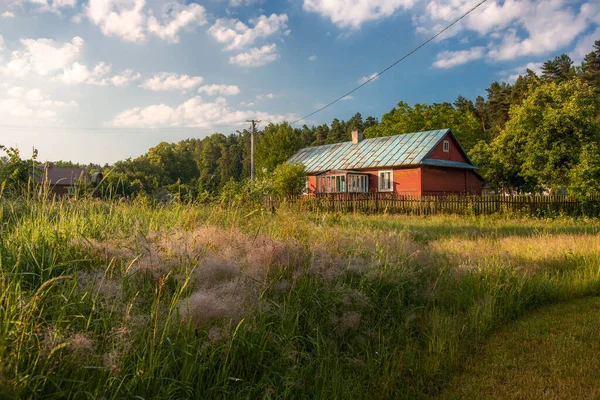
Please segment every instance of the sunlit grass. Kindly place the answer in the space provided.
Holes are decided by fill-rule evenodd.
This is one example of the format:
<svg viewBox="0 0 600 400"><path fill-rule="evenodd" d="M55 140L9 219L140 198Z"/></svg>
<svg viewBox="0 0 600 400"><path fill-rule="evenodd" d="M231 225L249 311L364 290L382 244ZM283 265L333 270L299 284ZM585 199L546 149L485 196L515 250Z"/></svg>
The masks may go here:
<svg viewBox="0 0 600 400"><path fill-rule="evenodd" d="M461 372L451 382L448 389L441 393L439 399L591 399L600 397L600 381L598 377L600 370L600 359L596 356L600 351L600 298L592 297L548 306L504 327L489 340L463 368Z"/></svg>
<svg viewBox="0 0 600 400"><path fill-rule="evenodd" d="M283 208L274 213L255 209L177 204L156 207L141 199L131 203L105 202L97 200L60 201L0 200L0 397L163 398L421 398L434 394L483 340L504 324L541 305L600 292L600 223L596 220L440 216L424 217L309 214Z"/></svg>

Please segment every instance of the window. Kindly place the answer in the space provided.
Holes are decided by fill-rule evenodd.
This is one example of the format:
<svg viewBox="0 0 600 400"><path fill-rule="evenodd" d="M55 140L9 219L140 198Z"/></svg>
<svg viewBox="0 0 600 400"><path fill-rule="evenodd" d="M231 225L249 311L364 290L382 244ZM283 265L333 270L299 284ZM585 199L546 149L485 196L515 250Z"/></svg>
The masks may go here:
<svg viewBox="0 0 600 400"><path fill-rule="evenodd" d="M443 152L449 152L450 144L448 140L444 140L443 143Z"/></svg>
<svg viewBox="0 0 600 400"><path fill-rule="evenodd" d="M379 182L378 187L380 192L392 192L393 190L393 171L380 171L378 175L379 179Z"/></svg>
<svg viewBox="0 0 600 400"><path fill-rule="evenodd" d="M348 191L356 193L364 193L368 192L368 176L364 175L348 175Z"/></svg>
<svg viewBox="0 0 600 400"><path fill-rule="evenodd" d="M346 192L346 175L330 175L328 176L321 176L317 177L317 184L316 193L342 193Z"/></svg>

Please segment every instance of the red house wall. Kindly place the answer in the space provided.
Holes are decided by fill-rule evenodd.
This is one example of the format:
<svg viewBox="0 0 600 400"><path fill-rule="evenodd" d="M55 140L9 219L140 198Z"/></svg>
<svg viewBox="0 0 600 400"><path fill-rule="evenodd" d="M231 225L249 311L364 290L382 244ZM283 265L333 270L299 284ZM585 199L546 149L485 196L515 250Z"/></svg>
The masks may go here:
<svg viewBox="0 0 600 400"><path fill-rule="evenodd" d="M437 145L427 158L432 159L447 160L459 162L468 162L459 148L459 146L452 135L446 135L442 141ZM449 140L449 152L443 152L443 140Z"/></svg>
<svg viewBox="0 0 600 400"><path fill-rule="evenodd" d="M394 189L395 193L399 195L416 196L420 196L422 189L421 184L422 168L412 168L410 169L398 169L394 170Z"/></svg>
<svg viewBox="0 0 600 400"><path fill-rule="evenodd" d="M481 194L482 182L472 171L468 170L445 168L436 168L429 167L423 168L422 177L422 195L438 195L452 193L458 194L464 193Z"/></svg>
<svg viewBox="0 0 600 400"><path fill-rule="evenodd" d="M483 180L479 177L473 172L472 171L468 171L467 176L467 192L471 193L472 194L481 194L483 189Z"/></svg>
<svg viewBox="0 0 600 400"><path fill-rule="evenodd" d="M316 176L307 176L307 180L308 194L315 194L316 192Z"/></svg>

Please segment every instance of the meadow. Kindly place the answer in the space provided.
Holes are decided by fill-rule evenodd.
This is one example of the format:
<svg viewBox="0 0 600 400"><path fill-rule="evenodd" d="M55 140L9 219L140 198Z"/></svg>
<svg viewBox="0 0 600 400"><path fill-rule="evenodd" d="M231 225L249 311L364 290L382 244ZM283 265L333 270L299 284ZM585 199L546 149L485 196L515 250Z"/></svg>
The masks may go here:
<svg viewBox="0 0 600 400"><path fill-rule="evenodd" d="M519 215L421 217L300 212L292 207L282 207L275 212L239 206L179 204L157 205L141 199L131 202L86 199L54 201L0 199L0 398L94 399L267 398L345 399L430 398L451 386L457 367L469 361L489 336L539 306L600 294L600 220L579 218L534 219Z"/></svg>

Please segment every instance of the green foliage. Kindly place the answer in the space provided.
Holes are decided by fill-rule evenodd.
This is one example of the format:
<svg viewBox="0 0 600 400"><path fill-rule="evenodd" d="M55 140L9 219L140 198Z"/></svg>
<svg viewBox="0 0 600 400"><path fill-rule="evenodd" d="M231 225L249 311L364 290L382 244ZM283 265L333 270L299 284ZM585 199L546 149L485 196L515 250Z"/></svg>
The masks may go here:
<svg viewBox="0 0 600 400"><path fill-rule="evenodd" d="M590 85L578 79L534 85L522 104L511 108L510 119L501 133L489 146L484 144L477 146L472 153L474 163L481 165L484 178L494 186L505 190L538 191L546 188L556 189L580 186L573 180L576 175L571 172L580 163L580 157L585 146L599 140L599 128L594 120L599 106L598 99Z"/></svg>
<svg viewBox="0 0 600 400"><path fill-rule="evenodd" d="M0 144L0 150L6 154L4 161L0 165L0 197L7 194L13 195L27 193L29 188L30 184L34 184L32 173L41 176L42 172L36 160L38 153L36 149L30 160L22 160L18 149L10 147L10 149Z"/></svg>
<svg viewBox="0 0 600 400"><path fill-rule="evenodd" d="M274 171L277 166L291 157L297 150L301 148L301 141L295 130L287 123L284 123L279 125L269 124L261 134L257 137L257 144L255 152L256 170L258 175L269 174Z"/></svg>
<svg viewBox="0 0 600 400"><path fill-rule="evenodd" d="M584 197L593 194L600 193L600 145L596 142L583 144L578 162L571 171L569 178L569 188L572 193Z"/></svg>
<svg viewBox="0 0 600 400"><path fill-rule="evenodd" d="M549 60L544 63L542 67L542 79L549 81L553 81L558 82L566 80L575 76L575 70L572 59L566 54L559 55L561 56L556 56L553 60Z"/></svg>
<svg viewBox="0 0 600 400"><path fill-rule="evenodd" d="M304 166L299 164L294 164L282 163L276 167L271 176L267 178L267 182L265 186L270 194L281 196L289 196L300 195L304 190L306 182L306 172Z"/></svg>

